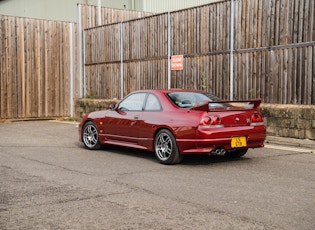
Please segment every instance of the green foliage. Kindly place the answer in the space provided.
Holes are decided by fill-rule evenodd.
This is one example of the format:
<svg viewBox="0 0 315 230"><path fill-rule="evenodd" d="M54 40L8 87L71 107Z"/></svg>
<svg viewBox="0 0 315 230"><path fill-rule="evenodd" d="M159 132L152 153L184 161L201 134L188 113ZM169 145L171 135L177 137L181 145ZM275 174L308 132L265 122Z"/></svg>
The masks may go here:
<svg viewBox="0 0 315 230"><path fill-rule="evenodd" d="M79 119L78 118L74 116L75 117L66 117L61 120L69 122L79 121Z"/></svg>
<svg viewBox="0 0 315 230"><path fill-rule="evenodd" d="M256 98L256 93L254 89L252 87L252 90L251 88L247 94L247 96L249 99L253 99Z"/></svg>
<svg viewBox="0 0 315 230"><path fill-rule="evenodd" d="M207 88L207 80L205 76L205 74L203 71L201 74L201 86L202 90L206 90Z"/></svg>
<svg viewBox="0 0 315 230"><path fill-rule="evenodd" d="M199 67L200 77L200 86L202 90L207 90L207 79L205 75L204 65L202 64L201 63Z"/></svg>
<svg viewBox="0 0 315 230"><path fill-rule="evenodd" d="M91 99L97 99L98 98L97 95L96 95L92 93L88 94L86 94L84 98Z"/></svg>

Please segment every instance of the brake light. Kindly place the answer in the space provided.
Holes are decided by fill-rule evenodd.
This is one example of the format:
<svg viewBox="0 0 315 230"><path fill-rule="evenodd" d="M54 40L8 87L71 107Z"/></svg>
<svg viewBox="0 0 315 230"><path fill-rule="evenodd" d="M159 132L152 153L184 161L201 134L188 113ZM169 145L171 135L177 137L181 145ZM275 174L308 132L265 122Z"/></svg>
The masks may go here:
<svg viewBox="0 0 315 230"><path fill-rule="evenodd" d="M200 124L201 125L210 125L211 123L211 118L207 116L203 116L205 117L202 117Z"/></svg>
<svg viewBox="0 0 315 230"><path fill-rule="evenodd" d="M221 120L220 116L217 115L211 116L208 114L204 115L203 115L199 124L199 129L214 128L221 128L225 126L222 123L221 125Z"/></svg>
<svg viewBox="0 0 315 230"><path fill-rule="evenodd" d="M211 125L220 125L221 123L221 118L218 116L214 116L212 117L211 118Z"/></svg>
<svg viewBox="0 0 315 230"><path fill-rule="evenodd" d="M264 125L263 118L259 113L254 113L251 117L251 126L257 126Z"/></svg>

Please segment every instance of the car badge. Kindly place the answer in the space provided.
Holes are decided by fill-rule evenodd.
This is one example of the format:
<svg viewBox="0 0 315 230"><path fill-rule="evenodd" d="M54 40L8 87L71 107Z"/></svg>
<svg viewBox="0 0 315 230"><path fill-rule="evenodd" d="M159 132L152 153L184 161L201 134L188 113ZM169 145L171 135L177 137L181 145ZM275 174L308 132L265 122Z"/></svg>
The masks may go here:
<svg viewBox="0 0 315 230"><path fill-rule="evenodd" d="M237 116L235 120L237 121L241 121L240 120Z"/></svg>

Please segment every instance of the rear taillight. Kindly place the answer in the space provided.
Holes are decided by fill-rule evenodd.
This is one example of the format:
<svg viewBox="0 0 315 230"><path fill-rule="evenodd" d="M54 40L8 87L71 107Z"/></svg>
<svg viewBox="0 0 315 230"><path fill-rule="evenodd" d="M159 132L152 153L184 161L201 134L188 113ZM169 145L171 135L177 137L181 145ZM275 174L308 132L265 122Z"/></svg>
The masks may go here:
<svg viewBox="0 0 315 230"><path fill-rule="evenodd" d="M254 113L251 117L251 126L257 126L264 125L263 118L259 113Z"/></svg>
<svg viewBox="0 0 315 230"><path fill-rule="evenodd" d="M203 115L199 124L199 129L216 128L221 128L225 126L222 123L221 125L221 120L220 116L216 115L213 116L208 114L204 114L206 115Z"/></svg>

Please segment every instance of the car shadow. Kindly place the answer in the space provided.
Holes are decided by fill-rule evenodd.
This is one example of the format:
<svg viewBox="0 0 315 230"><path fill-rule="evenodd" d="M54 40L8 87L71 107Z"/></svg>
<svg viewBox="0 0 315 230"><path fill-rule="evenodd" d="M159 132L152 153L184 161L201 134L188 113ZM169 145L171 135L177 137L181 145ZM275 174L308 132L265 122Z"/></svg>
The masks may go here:
<svg viewBox="0 0 315 230"><path fill-rule="evenodd" d="M203 154L199 155L200 154L196 154L192 155L185 155L183 161L180 163L183 165L206 165L222 163L231 162L242 162L250 160L250 158L246 158L245 156L241 158L229 158L224 156L212 155Z"/></svg>
<svg viewBox="0 0 315 230"><path fill-rule="evenodd" d="M149 160L153 162L157 162L157 161L153 152L142 150L124 147L120 146L110 145L102 145L100 150L87 150L82 142L78 142L75 144L79 147L88 151L95 151L106 152L128 156L142 158Z"/></svg>
<svg viewBox="0 0 315 230"><path fill-rule="evenodd" d="M157 161L153 152L142 150L130 148L118 146L110 145L103 145L102 148L102 150L104 150L118 154L134 157L143 158L154 162L158 162Z"/></svg>
<svg viewBox="0 0 315 230"><path fill-rule="evenodd" d="M222 163L231 162L243 162L251 160L245 156L241 158L230 158L223 156L214 155L200 154L192 154L190 155L184 155L183 161L179 164L182 165L206 165ZM149 160L149 161L158 163L158 160L156 158L154 153L149 151L142 150L124 147L111 145L102 145L101 149L99 150L92 150L95 151L106 151L111 153L123 155L133 157L141 158ZM81 142L77 142L76 145L82 149L86 149L83 143Z"/></svg>

